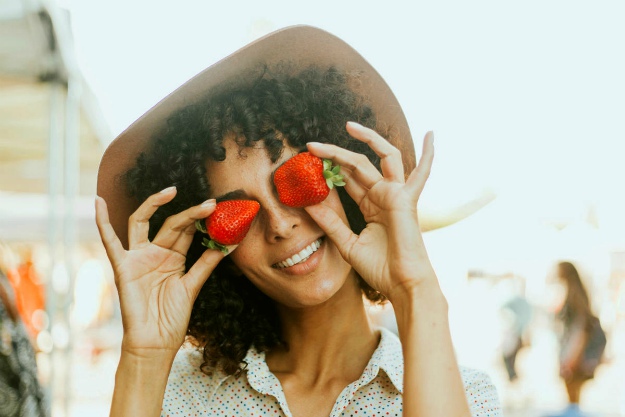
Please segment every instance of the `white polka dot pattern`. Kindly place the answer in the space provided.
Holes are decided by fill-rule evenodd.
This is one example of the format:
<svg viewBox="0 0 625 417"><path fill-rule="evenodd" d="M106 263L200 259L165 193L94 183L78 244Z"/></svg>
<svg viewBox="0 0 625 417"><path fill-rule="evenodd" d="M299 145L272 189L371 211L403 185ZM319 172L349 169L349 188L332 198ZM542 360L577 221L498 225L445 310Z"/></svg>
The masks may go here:
<svg viewBox="0 0 625 417"><path fill-rule="evenodd" d="M170 374L163 402L161 417L224 416L230 417L249 416L278 416L292 417L279 381L267 366L264 354L251 349L245 359L248 364L247 371L238 378L215 372L210 377L199 370L202 359L200 352L184 347L177 355ZM403 362L400 340L387 329L381 329L381 341L360 378L346 387L338 397L331 413L331 417L346 416L402 416ZM460 368L472 417L498 417L502 415L496 390L487 374L467 368Z"/></svg>

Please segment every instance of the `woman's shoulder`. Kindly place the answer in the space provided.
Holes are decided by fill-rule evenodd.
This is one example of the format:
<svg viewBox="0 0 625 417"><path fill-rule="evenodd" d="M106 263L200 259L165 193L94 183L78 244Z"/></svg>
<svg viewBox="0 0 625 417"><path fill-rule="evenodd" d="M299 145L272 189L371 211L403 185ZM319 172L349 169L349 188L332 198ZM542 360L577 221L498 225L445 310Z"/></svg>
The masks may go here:
<svg viewBox="0 0 625 417"><path fill-rule="evenodd" d="M207 366L201 366L205 363L201 349L186 343L178 351L173 362L169 378L170 380L174 379L182 380L192 378L207 381L215 379L220 380L227 375L225 375L217 369L214 369Z"/></svg>
<svg viewBox="0 0 625 417"><path fill-rule="evenodd" d="M461 366L460 371L465 389L465 393L473 416L480 415L488 415L499 416L501 411L500 401L498 395L497 390L489 374L480 370ZM487 410L493 414L479 414Z"/></svg>
<svg viewBox="0 0 625 417"><path fill-rule="evenodd" d="M459 367L465 390L466 396L472 412L472 416L501 416L501 409L497 389L488 373L481 370L464 366ZM386 328L381 328L382 339L380 347L389 363L394 365L386 371L390 373L390 378L396 380L399 387L402 385L403 373L403 357L401 343L397 335Z"/></svg>
<svg viewBox="0 0 625 417"><path fill-rule="evenodd" d="M187 344L184 344L179 350L176 355L172 367L172 374L176 374L178 376L183 376L194 373L201 370L198 369L203 362L202 352L197 348Z"/></svg>
<svg viewBox="0 0 625 417"><path fill-rule="evenodd" d="M178 352L175 358L171 368L163 401L163 411L170 412L181 407L197 409L197 411L202 411L204 407L204 399L209 398L225 376L216 369L204 369L208 372L203 372L201 367L204 362L202 352L197 348L185 344Z"/></svg>
<svg viewBox="0 0 625 417"><path fill-rule="evenodd" d="M459 367L462 379L465 384L465 386L470 387L484 385L492 385L492 381L488 373L479 369L463 366Z"/></svg>

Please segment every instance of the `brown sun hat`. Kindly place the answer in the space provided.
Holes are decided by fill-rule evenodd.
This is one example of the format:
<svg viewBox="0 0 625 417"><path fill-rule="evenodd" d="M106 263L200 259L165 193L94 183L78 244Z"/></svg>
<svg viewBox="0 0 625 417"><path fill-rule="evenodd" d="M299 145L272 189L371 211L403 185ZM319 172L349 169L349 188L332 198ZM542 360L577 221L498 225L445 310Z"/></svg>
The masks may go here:
<svg viewBox="0 0 625 417"><path fill-rule="evenodd" d="M366 94L366 102L374 110L378 125L389 129L393 133L387 139L402 152L405 172L409 174L416 164L414 147L406 118L397 99L387 84L374 68L356 51L341 39L321 29L304 25L297 25L278 30L251 43L204 70L167 96L144 114L117 137L107 148L102 158L98 171L97 194L107 202L111 224L126 249L128 218L138 208L138 203L127 194L123 185L119 181L120 176L135 165L137 156L148 148L154 135L164 127L169 116L178 110L203 98L208 94L216 94L229 89L245 86L257 74L260 67L266 66L270 68L276 64L287 61L289 70L296 72L312 65L323 67L335 67L346 72L358 74L359 90Z"/></svg>

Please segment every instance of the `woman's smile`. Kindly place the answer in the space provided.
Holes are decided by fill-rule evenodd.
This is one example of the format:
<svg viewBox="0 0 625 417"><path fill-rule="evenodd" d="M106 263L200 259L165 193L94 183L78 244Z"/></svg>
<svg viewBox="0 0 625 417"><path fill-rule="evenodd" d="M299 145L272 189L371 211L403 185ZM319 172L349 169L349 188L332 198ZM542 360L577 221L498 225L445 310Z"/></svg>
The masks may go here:
<svg viewBox="0 0 625 417"><path fill-rule="evenodd" d="M312 254L318 250L321 244L321 237L304 248L288 258L273 265L274 267L279 268L284 268L291 267L301 262L305 262Z"/></svg>

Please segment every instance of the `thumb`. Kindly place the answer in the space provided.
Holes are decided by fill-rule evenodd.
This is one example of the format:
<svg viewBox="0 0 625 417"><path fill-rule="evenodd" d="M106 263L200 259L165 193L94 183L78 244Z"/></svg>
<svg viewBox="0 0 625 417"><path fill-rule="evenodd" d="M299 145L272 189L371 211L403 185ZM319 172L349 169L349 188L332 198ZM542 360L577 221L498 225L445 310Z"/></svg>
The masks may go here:
<svg viewBox="0 0 625 417"><path fill-rule="evenodd" d="M183 279L189 291L194 295L194 299L199 294L200 290L217 265L227 254L219 250L207 249L187 272ZM239 245L231 245L227 247L229 254Z"/></svg>

